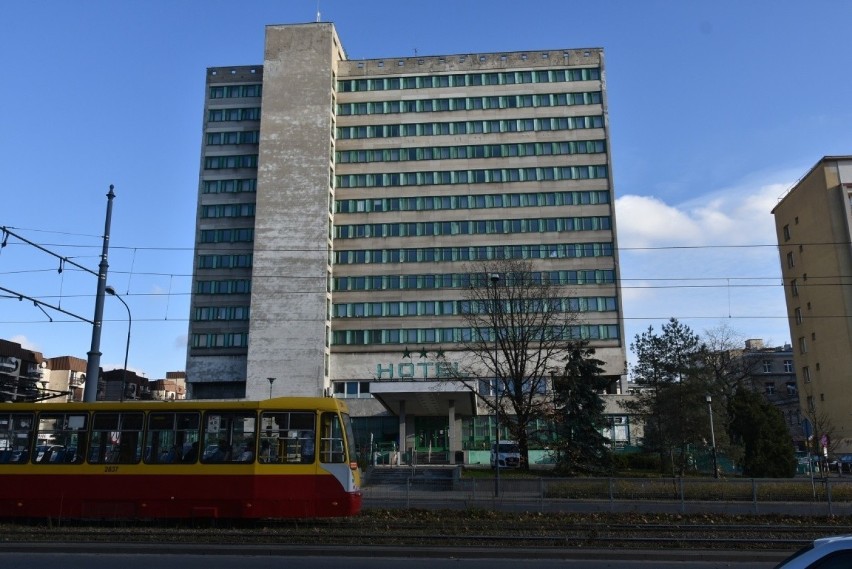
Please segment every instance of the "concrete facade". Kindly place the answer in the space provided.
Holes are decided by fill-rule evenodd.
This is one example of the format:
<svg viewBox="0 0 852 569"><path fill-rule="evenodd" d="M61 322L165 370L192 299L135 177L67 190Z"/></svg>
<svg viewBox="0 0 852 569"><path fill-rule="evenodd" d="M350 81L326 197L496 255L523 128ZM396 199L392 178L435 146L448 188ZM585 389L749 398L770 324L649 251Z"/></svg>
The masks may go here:
<svg viewBox="0 0 852 569"><path fill-rule="evenodd" d="M823 157L790 191L773 210L775 221L800 400L802 411L814 427L814 433L818 439L828 433L830 440L829 451L837 453L852 453L852 420L850 390L852 383L852 277L852 210L852 156Z"/></svg>

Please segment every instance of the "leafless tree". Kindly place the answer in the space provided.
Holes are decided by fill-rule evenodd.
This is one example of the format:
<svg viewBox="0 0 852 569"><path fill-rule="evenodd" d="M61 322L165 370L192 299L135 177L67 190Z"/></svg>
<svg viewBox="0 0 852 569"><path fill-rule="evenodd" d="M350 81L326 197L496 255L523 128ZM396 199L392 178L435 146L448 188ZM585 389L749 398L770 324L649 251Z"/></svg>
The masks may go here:
<svg viewBox="0 0 852 569"><path fill-rule="evenodd" d="M553 400L550 385L552 374L561 373L570 349L581 342L578 313L571 308L568 287L550 280L547 272L537 271L530 261L516 259L505 259L469 266L470 284L465 295L463 317L467 326L467 335L462 338L461 347L463 355L453 379L466 385L497 418L499 426L505 428L518 443L523 457L528 458L530 430L537 420L552 418Z"/></svg>

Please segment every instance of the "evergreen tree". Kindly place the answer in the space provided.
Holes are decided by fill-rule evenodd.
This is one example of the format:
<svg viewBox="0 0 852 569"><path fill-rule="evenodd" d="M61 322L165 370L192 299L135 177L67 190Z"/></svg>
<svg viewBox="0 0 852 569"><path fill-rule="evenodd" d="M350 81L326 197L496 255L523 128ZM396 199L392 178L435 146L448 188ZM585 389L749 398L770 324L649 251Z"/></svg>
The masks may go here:
<svg viewBox="0 0 852 569"><path fill-rule="evenodd" d="M739 388L732 399L730 407L731 420L730 424L731 438L744 446L743 474L752 477L782 478L795 476L796 462L793 443L781 413L772 405L764 400L761 396L746 388Z"/></svg>
<svg viewBox="0 0 852 569"><path fill-rule="evenodd" d="M661 465L670 463L673 473L676 469L683 475L688 463L688 447L705 429L697 415L703 411L703 405L698 404L703 398L704 387L696 377L696 362L703 348L697 335L687 326L673 318L662 326L661 334L657 335L652 327L636 337L630 347L638 359L630 372L639 389L634 398L621 404L624 409L642 422L644 430L643 445L646 449L660 453Z"/></svg>
<svg viewBox="0 0 852 569"><path fill-rule="evenodd" d="M609 446L610 440L601 433L607 424L604 415L604 402L599 393L606 389L608 381L603 376L603 362L594 358L595 350L584 345L577 345L570 350L563 374L553 378L554 403L554 421L556 428L557 469L564 474L588 474L609 472L612 464Z"/></svg>

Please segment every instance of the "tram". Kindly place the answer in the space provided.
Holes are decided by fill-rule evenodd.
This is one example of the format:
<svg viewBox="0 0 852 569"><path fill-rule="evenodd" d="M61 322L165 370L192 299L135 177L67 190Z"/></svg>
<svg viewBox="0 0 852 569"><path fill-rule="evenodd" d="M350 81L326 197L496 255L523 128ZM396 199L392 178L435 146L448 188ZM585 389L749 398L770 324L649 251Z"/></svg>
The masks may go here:
<svg viewBox="0 0 852 569"><path fill-rule="evenodd" d="M303 518L349 516L358 513L361 507L360 477L349 416L345 403L333 398L282 398L259 401L152 401L37 404L8 403L0 406L0 518L118 519L220 518L224 519Z"/></svg>

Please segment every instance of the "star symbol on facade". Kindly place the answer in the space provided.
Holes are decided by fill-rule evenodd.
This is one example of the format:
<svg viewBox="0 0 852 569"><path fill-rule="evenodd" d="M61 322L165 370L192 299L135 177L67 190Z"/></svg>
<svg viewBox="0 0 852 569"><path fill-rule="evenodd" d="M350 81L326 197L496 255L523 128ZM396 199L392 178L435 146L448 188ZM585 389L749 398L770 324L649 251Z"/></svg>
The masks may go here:
<svg viewBox="0 0 852 569"><path fill-rule="evenodd" d="M426 347L421 347L420 353L419 357L422 359L427 358L427 352L425 348Z"/></svg>
<svg viewBox="0 0 852 569"><path fill-rule="evenodd" d="M403 358L407 358L411 359L411 353L407 346L406 346L403 353Z"/></svg>
<svg viewBox="0 0 852 569"><path fill-rule="evenodd" d="M436 352L436 357L439 358L443 358L445 357L445 353L443 349L438 349Z"/></svg>

